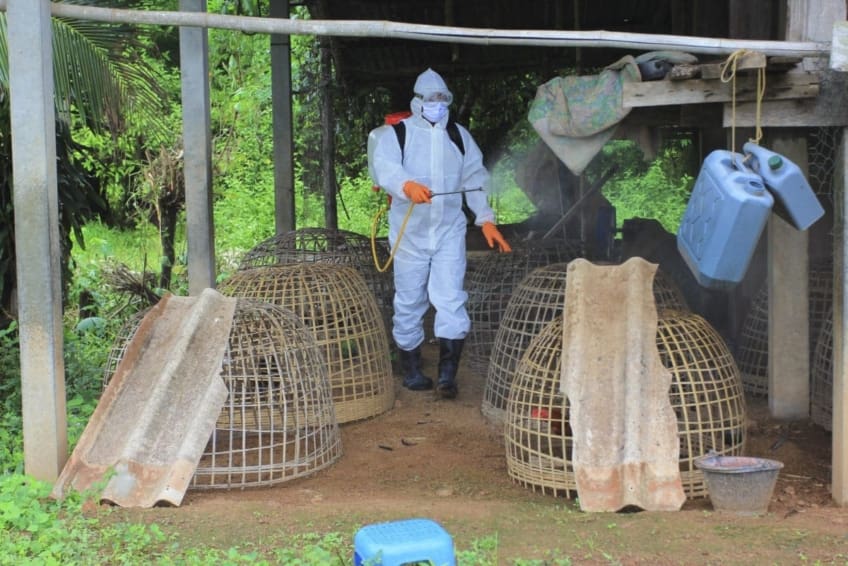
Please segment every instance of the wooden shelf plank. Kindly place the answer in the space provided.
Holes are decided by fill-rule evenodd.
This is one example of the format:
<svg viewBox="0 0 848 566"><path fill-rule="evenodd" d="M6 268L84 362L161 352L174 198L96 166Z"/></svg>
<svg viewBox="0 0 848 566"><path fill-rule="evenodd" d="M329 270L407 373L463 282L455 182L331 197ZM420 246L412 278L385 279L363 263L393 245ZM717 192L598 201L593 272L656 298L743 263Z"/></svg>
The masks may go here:
<svg viewBox="0 0 848 566"><path fill-rule="evenodd" d="M733 94L731 82L724 83L719 80L692 79L681 81L656 81L636 83L624 83L623 88L623 107L627 108L683 104L693 104L723 102L731 102ZM770 100L815 98L819 93L819 79L814 73L793 73L767 77L764 99ZM745 76L736 78L736 101L747 101L756 100L757 81L755 76Z"/></svg>
<svg viewBox="0 0 848 566"><path fill-rule="evenodd" d="M758 52L749 52L740 56L736 62L736 72L767 68L766 67L767 62L765 54ZM719 79L721 76L721 70L726 61L701 64L701 79Z"/></svg>
<svg viewBox="0 0 848 566"><path fill-rule="evenodd" d="M760 127L786 128L791 127L819 127L848 126L848 108L843 104L827 104L818 99L764 101L760 113ZM736 127L754 127L757 123L756 104L751 101L736 105L735 116L731 104L725 104L723 114L723 127L730 127L735 123Z"/></svg>

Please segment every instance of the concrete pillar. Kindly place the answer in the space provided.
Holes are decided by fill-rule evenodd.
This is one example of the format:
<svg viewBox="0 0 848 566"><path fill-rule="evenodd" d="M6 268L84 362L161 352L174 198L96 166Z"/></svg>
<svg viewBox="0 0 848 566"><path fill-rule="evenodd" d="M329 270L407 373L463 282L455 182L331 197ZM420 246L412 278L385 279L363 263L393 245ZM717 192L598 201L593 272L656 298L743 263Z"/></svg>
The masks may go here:
<svg viewBox="0 0 848 566"><path fill-rule="evenodd" d="M272 101L273 115L273 152L275 203L275 225L277 234L282 234L295 229L295 203L294 188L292 107L291 60L290 35L272 34L270 37L271 51ZM289 18L288 0L270 0L270 17Z"/></svg>
<svg viewBox="0 0 848 566"><path fill-rule="evenodd" d="M769 300L769 406L772 416L778 419L803 419L809 416L810 391L809 352L809 310L808 235L806 231L799 231L773 213L768 224L768 263L767 280ZM798 165L806 175L808 173L806 138L790 134L768 135L764 146L784 156Z"/></svg>
<svg viewBox="0 0 848 566"><path fill-rule="evenodd" d="M14 197L19 315L24 455L25 473L44 481L55 481L68 458L63 349L61 280L55 131L53 93L52 29L49 0L8 0L7 16Z"/></svg>
<svg viewBox="0 0 848 566"><path fill-rule="evenodd" d="M209 84L208 73L208 30L201 28L180 27L180 50L183 120L184 166L185 184L189 291L190 295L198 295L206 288L215 288L214 226L212 208L212 181ZM180 11L191 12L206 12L206 0L179 0Z"/></svg>

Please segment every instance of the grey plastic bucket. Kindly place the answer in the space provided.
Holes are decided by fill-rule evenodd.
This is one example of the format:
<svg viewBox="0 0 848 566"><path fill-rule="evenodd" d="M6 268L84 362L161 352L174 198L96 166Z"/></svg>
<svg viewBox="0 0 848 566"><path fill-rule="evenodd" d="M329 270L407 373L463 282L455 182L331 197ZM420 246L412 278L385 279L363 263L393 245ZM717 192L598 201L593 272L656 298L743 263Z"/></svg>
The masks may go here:
<svg viewBox="0 0 848 566"><path fill-rule="evenodd" d="M695 460L694 465L703 472L710 499L715 510L733 512L739 514L757 515L766 513L775 486L779 471L783 467L783 463L779 461L753 457L709 455Z"/></svg>

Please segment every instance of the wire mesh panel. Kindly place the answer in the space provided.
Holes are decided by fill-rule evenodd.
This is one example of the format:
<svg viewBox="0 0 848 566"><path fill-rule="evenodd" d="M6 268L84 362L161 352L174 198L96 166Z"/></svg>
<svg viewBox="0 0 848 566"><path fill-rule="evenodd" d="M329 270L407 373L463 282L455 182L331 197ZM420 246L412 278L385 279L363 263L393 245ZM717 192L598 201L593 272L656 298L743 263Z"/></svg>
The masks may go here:
<svg viewBox="0 0 848 566"><path fill-rule="evenodd" d="M744 398L737 369L730 353L720 336L703 318L689 312L662 310L657 329L657 346L662 364L673 374L668 398L677 418L680 447L679 463L683 487L688 497L705 496L707 492L702 472L694 466L694 459L713 450L720 455L739 455L743 453L746 438ZM569 402L560 392L563 327L561 314L547 324L531 342L516 369L515 379L508 396L505 423L505 440L509 475L520 484L542 493L570 497L576 494L576 482L571 457L573 442L569 420Z"/></svg>
<svg viewBox="0 0 848 566"><path fill-rule="evenodd" d="M375 256L380 265L385 265L388 259L388 252L385 242L377 242L373 248L369 237L354 232L314 227L316 228L303 228L274 236L262 242L246 253L239 264L241 270L263 267L304 263L330 263L351 266L359 272L374 295L386 326L390 328L392 314L393 282L390 270L380 273L375 266Z"/></svg>
<svg viewBox="0 0 848 566"><path fill-rule="evenodd" d="M833 424L833 327L832 321L833 313L832 309L823 322L817 341L812 366L811 393L811 421L831 432Z"/></svg>
<svg viewBox="0 0 848 566"><path fill-rule="evenodd" d="M102 381L102 386L104 390L113 376L120 362L126 354L126 350L139 327L142 320L150 309L148 308L137 312L125 320L119 329L114 339L106 360Z"/></svg>
<svg viewBox="0 0 848 566"><path fill-rule="evenodd" d="M218 286L222 294L253 299L278 305L294 312L312 332L327 364L330 384L338 423L344 423L381 414L393 406L395 394L386 332L376 303L359 273L351 267L324 263L305 263L292 265L256 268L237 272Z"/></svg>
<svg viewBox="0 0 848 566"><path fill-rule="evenodd" d="M550 320L562 314L565 296L567 263L555 263L534 269L519 283L507 305L493 343L483 396L481 411L492 423L499 424L504 422L507 400L516 367L531 341L545 326ZM671 309L686 310L686 302L678 286L663 272L658 270L653 280L653 294L658 309Z"/></svg>
<svg viewBox="0 0 848 566"><path fill-rule="evenodd" d="M492 348L501 319L514 290L521 280L535 268L554 263L567 262L581 256L581 243L559 240L540 240L532 242L524 242L514 247L512 254L492 253L475 266L474 271L467 274L466 285L468 292L467 310L471 321L471 326L466 345L469 367L480 375L485 376L487 372Z"/></svg>
<svg viewBox="0 0 848 566"><path fill-rule="evenodd" d="M767 284L764 284L753 298L741 330L736 358L741 374L744 391L754 396L766 397L768 393L768 321L769 317ZM815 267L810 269L808 294L809 322L809 348L811 360L815 351L817 339L823 324L828 317L832 303L833 283L833 272L829 265Z"/></svg>
<svg viewBox="0 0 848 566"><path fill-rule="evenodd" d="M672 277L662 270L658 268L655 275L652 288L656 306L659 311L667 309L689 311L689 307L681 288Z"/></svg>
<svg viewBox="0 0 848 566"><path fill-rule="evenodd" d="M763 285L755 295L752 300L740 334L738 351L736 356L744 390L751 395L758 397L765 397L768 393L768 297L767 286Z"/></svg>
<svg viewBox="0 0 848 566"><path fill-rule="evenodd" d="M834 185L833 180L836 169L838 150L841 143L843 127L821 127L808 129L808 180L817 197L830 203L835 203L833 192Z"/></svg>
<svg viewBox="0 0 848 566"><path fill-rule="evenodd" d="M341 438L330 393L327 371L320 348L304 324L290 311L270 304L239 300L222 366L221 375L230 393L192 479L192 487L200 489L271 485L313 473L334 463L342 454Z"/></svg>
<svg viewBox="0 0 848 566"><path fill-rule="evenodd" d="M307 328L292 312L270 304L247 300L238 300L222 365L221 376L228 390L228 395L190 485L197 489L228 488L272 485L313 473L334 463L342 454L341 440L330 392L326 366L320 348ZM142 311L129 318L122 326L109 353L103 379L104 388L108 385L147 311Z"/></svg>

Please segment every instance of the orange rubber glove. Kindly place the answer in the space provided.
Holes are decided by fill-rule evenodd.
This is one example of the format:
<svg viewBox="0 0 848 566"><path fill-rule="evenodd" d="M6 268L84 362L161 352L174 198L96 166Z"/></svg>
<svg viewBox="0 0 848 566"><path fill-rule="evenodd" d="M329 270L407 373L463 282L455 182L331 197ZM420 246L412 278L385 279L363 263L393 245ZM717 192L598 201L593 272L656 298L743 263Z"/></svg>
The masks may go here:
<svg viewBox="0 0 848 566"><path fill-rule="evenodd" d="M422 184L408 179L403 186L403 193L415 204L431 204L431 192L429 188Z"/></svg>
<svg viewBox="0 0 848 566"><path fill-rule="evenodd" d="M507 253L512 251L512 249L494 224L490 222L485 222L482 226L482 230L484 237L485 237L490 248L494 248L495 244L497 244L499 251L502 252Z"/></svg>

